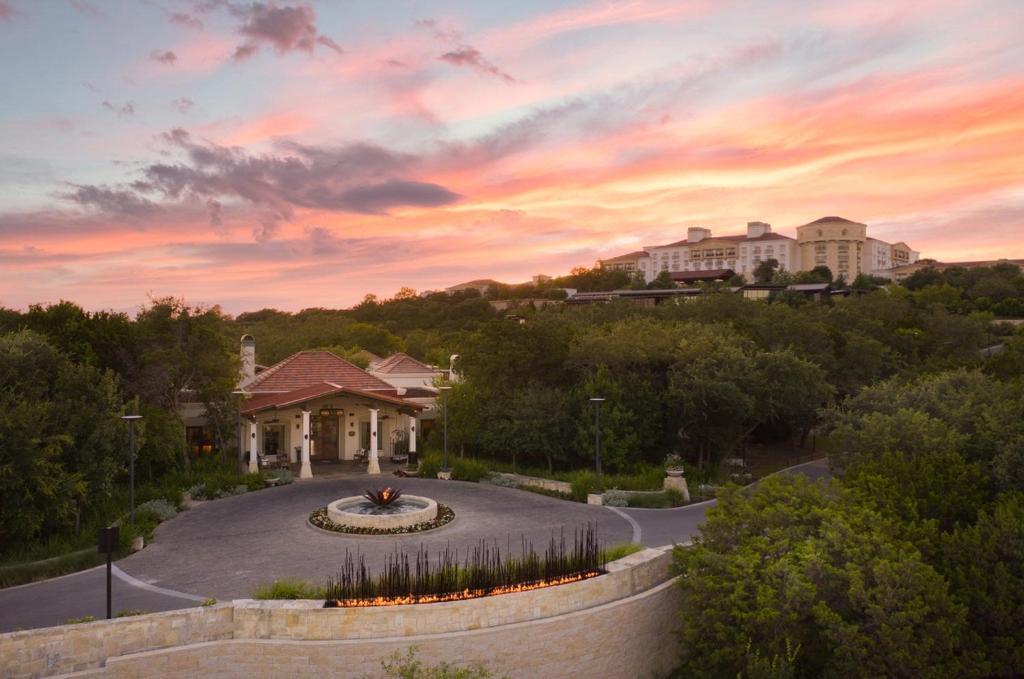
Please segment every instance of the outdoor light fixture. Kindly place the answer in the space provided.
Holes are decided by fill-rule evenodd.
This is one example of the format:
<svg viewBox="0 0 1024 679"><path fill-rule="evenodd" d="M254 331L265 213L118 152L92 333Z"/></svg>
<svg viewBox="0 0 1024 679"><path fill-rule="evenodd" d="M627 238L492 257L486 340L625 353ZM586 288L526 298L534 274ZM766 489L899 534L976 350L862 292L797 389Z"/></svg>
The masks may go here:
<svg viewBox="0 0 1024 679"><path fill-rule="evenodd" d="M600 448L600 409L605 399L600 397L592 397L588 400L595 405L595 459L596 481L596 489L600 492L602 488L601 475Z"/></svg>
<svg viewBox="0 0 1024 679"><path fill-rule="evenodd" d="M131 526L135 527L135 494L134 490L135 478L135 456L134 433L134 424L136 420L142 419L142 415L126 415L121 417L122 420L126 420L129 425L130 472L130 520Z"/></svg>

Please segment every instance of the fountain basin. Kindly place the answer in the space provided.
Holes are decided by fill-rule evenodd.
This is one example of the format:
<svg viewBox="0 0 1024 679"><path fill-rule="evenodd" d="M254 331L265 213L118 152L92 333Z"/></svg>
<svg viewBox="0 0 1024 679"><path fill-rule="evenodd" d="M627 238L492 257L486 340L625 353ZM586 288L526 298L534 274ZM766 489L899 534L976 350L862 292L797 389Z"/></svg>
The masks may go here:
<svg viewBox="0 0 1024 679"><path fill-rule="evenodd" d="M394 503L384 508L377 507L362 496L347 497L334 501L327 506L327 516L332 522L344 526L385 530L404 528L435 520L438 513L437 503L432 499L420 496L404 495Z"/></svg>

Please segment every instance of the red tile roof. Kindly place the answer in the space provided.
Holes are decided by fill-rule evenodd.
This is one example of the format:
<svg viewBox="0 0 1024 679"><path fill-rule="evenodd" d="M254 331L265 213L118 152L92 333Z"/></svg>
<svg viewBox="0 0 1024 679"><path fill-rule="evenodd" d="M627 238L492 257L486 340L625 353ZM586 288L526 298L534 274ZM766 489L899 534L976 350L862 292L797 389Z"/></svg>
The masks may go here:
<svg viewBox="0 0 1024 679"><path fill-rule="evenodd" d="M397 397L394 391L387 393L380 391L367 391L351 388L328 382L321 382L287 392L281 393L265 393L257 395L242 404L241 411L242 415L249 415L265 410L285 408L305 403L329 395L349 395L374 401L386 403L414 410L422 410L425 406Z"/></svg>
<svg viewBox="0 0 1024 679"><path fill-rule="evenodd" d="M748 242L755 242L769 240L796 240L792 238L779 233L769 232L753 238L749 238L744 234L707 237L699 241L691 243L688 239L678 241L664 245L652 246L657 248L691 246L700 246L715 241Z"/></svg>
<svg viewBox="0 0 1024 679"><path fill-rule="evenodd" d="M402 352L398 352L371 367L374 373L393 374L433 374L435 371L431 367L412 357Z"/></svg>
<svg viewBox="0 0 1024 679"><path fill-rule="evenodd" d="M370 391L393 391L394 387L332 353L327 351L311 350L296 353L263 371L242 387L244 391L255 394L289 392L325 382L333 383L342 387Z"/></svg>
<svg viewBox="0 0 1024 679"><path fill-rule="evenodd" d="M648 257L650 256L648 252L642 251L635 251L626 254L599 260L602 263L610 263L627 262L635 260L639 258Z"/></svg>

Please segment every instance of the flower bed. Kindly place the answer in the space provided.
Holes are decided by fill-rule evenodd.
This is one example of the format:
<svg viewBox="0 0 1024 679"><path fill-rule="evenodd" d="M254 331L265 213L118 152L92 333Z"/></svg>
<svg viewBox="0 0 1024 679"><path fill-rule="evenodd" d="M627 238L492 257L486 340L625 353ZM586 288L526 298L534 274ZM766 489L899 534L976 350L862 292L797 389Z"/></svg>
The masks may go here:
<svg viewBox="0 0 1024 679"><path fill-rule="evenodd" d="M309 517L309 522L315 527L339 533L363 535L390 535L414 533L435 529L450 523L455 517L454 511L449 507L439 503L437 507L437 517L433 520L404 527L389 529L362 528L337 524L328 517L326 506L314 510Z"/></svg>

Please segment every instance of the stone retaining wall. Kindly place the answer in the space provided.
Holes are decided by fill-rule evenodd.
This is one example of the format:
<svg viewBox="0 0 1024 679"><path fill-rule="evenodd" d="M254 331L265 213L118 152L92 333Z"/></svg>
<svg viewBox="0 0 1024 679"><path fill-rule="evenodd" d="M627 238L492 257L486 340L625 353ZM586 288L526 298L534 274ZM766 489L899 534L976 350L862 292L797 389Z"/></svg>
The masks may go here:
<svg viewBox="0 0 1024 679"><path fill-rule="evenodd" d="M535 487L567 494L571 494L572 490L571 483L538 477L534 477L511 473L498 473L498 475L515 483L518 485Z"/></svg>
<svg viewBox="0 0 1024 679"><path fill-rule="evenodd" d="M594 677L627 678L667 673L677 659L678 588L672 586L669 551L648 549L610 564L608 575L557 587L463 601L395 607L322 609L319 602L240 600L210 607L0 635L0 676L25 679L79 672L75 677L186 677L201 676L253 679L280 676L310 677L335 676L355 677L379 675L380 659L414 646L423 661L480 661L500 676L552 678L586 674Z"/></svg>

